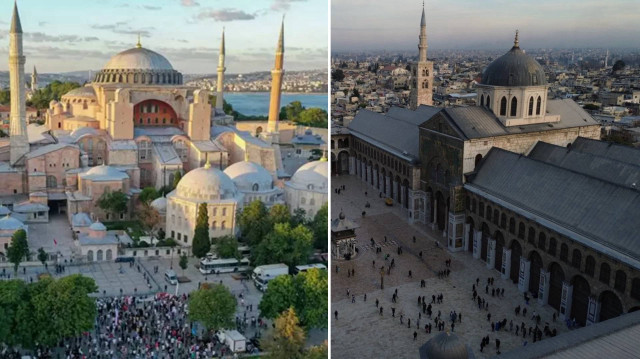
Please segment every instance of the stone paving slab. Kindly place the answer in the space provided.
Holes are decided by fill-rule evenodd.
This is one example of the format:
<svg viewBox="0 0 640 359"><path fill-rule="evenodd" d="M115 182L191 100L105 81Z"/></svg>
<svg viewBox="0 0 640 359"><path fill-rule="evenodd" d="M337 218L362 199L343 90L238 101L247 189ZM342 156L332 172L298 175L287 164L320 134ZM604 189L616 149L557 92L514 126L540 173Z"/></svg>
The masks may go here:
<svg viewBox="0 0 640 359"><path fill-rule="evenodd" d="M489 357L496 354L495 339L500 338L502 353L532 342L532 336L515 336L515 326L524 322L527 327L535 324L530 315L535 311L542 316L542 328L546 321L561 334L568 329L559 321L552 323L552 316L555 310L549 306L541 307L534 299L526 306L523 295L509 279L502 280L498 271L487 268L485 262L474 259L469 252L452 253L443 247L444 239L440 233L431 231L424 226L409 225L398 207L387 207L370 193L364 196L364 189L372 190L353 176L333 177L332 186L346 184L347 190L340 195L332 195L332 217L336 216L341 211L362 226L356 230L359 253L352 261L334 261L331 268L332 332L332 358L418 358L418 348L438 333L434 324L432 334L425 334L424 326L429 319L421 315L420 323L421 329L416 328L419 315L418 296L426 296L431 303L431 295L443 294L444 298L443 304L433 304L434 317L440 312L450 331L449 313L454 310L462 315L462 323L456 323L454 331L470 346L478 358ZM492 321L505 319L514 321L514 332L504 331L492 332L490 322L486 318L490 312ZM477 303L472 300L472 287L477 277L480 281L479 293L489 304L488 310L478 308ZM505 288L504 298L493 297L484 291L488 276L494 278L494 288ZM384 289L380 290L380 267L384 264L386 269L391 258L395 258L396 266L389 275L384 274ZM387 244L382 246L383 254L376 254L369 243L372 236L379 246L387 235ZM451 274L442 280L438 276L438 271L444 270L446 259L451 259ZM515 316L514 309L519 305L527 308L528 316ZM490 338L490 345L480 352L480 342L488 334ZM375 304L377 298L384 309L384 315L380 316ZM397 288L399 297L397 304L391 302L393 293ZM367 201L370 205L365 216L360 215ZM391 307L396 307L396 318L391 317ZM423 278L426 282L426 288L420 288L420 282ZM402 246L403 254L397 255L397 246ZM355 303L346 295L348 290L350 295L355 295ZM407 318L411 318L412 328L407 328ZM338 310L338 321L333 316L334 310ZM417 341L413 341L414 330L418 333ZM404 317L402 326L399 317L401 311ZM355 270L355 276L348 275L349 270ZM408 270L412 270L412 279L408 275ZM386 262L384 258L388 253L390 257ZM368 299L364 303L364 293Z"/></svg>

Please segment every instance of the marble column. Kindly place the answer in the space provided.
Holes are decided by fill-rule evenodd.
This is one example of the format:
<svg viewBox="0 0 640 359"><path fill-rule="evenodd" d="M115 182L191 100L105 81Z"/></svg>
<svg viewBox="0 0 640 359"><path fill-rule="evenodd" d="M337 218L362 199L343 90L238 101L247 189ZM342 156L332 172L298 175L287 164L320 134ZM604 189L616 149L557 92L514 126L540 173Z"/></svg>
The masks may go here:
<svg viewBox="0 0 640 359"><path fill-rule="evenodd" d="M496 253L495 252L496 240L489 238L488 242L487 259L486 265L488 269L493 269L495 265L495 257Z"/></svg>
<svg viewBox="0 0 640 359"><path fill-rule="evenodd" d="M573 286L569 282L563 281L562 285L562 289L560 307L560 317L564 320L569 319L570 317L572 301L572 296Z"/></svg>
<svg viewBox="0 0 640 359"><path fill-rule="evenodd" d="M466 251L468 247L470 237L469 239L469 237L471 228L471 224L470 223L466 223L465 225L464 223L464 235L463 246L464 246L463 250Z"/></svg>
<svg viewBox="0 0 640 359"><path fill-rule="evenodd" d="M540 270L540 278L538 294L538 300L539 304L544 305L548 303L548 299L550 284L550 273L542 268Z"/></svg>
<svg viewBox="0 0 640 359"><path fill-rule="evenodd" d="M349 158L349 174L351 175L355 175L356 173L356 168L355 157L351 156Z"/></svg>
<svg viewBox="0 0 640 359"><path fill-rule="evenodd" d="M503 247L502 260L502 271L501 278L506 279L510 278L511 262L511 253L512 255L511 249L507 249L506 247Z"/></svg>
<svg viewBox="0 0 640 359"><path fill-rule="evenodd" d="M590 325L599 322L599 318L601 306L601 304L597 299L596 297L590 296L589 299L588 309L587 316L586 325Z"/></svg>
<svg viewBox="0 0 640 359"><path fill-rule="evenodd" d="M481 255L482 247L482 233L480 230L476 230L474 235L473 242L473 256L475 259L479 259Z"/></svg>
<svg viewBox="0 0 640 359"><path fill-rule="evenodd" d="M530 275L530 261L525 258L526 257L520 256L520 264L518 282L518 289L522 292L528 291Z"/></svg>

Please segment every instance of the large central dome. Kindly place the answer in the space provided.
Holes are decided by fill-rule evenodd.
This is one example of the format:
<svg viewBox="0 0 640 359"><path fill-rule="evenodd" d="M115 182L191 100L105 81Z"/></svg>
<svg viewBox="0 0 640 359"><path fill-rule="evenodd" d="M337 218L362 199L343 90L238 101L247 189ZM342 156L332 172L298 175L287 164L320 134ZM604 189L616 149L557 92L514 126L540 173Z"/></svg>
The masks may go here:
<svg viewBox="0 0 640 359"><path fill-rule="evenodd" d="M171 64L163 55L148 49L143 48L139 42L136 47L121 52L112 57L102 70L95 75L94 82L99 83L120 83L146 85L182 85L182 74L175 70Z"/></svg>
<svg viewBox="0 0 640 359"><path fill-rule="evenodd" d="M151 50L140 47L135 47L121 52L112 57L103 69L122 70L170 70L168 71L174 70L169 61L162 55Z"/></svg>
<svg viewBox="0 0 640 359"><path fill-rule="evenodd" d="M235 198L238 193L235 185L228 175L218 169L212 167L208 162L204 167L197 168L187 172L179 182L175 191L170 193L169 196L176 195L184 199L193 200L199 202L207 202Z"/></svg>
<svg viewBox="0 0 640 359"><path fill-rule="evenodd" d="M494 61L486 67L482 74L482 85L519 87L524 86L543 86L547 84L544 70L538 62L520 49L517 36L516 37L514 45L509 52Z"/></svg>

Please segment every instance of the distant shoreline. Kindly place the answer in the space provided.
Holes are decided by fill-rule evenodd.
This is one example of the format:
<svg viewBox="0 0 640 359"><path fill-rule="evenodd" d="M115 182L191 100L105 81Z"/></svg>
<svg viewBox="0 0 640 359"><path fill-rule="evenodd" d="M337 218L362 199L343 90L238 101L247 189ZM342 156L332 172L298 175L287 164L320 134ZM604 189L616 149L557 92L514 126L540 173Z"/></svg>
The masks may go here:
<svg viewBox="0 0 640 359"><path fill-rule="evenodd" d="M328 93L322 92L282 92L282 94L287 95L327 95L328 97ZM239 92L233 91L225 91L225 93L230 94L230 93L237 94L250 94L271 93L268 91L237 91Z"/></svg>

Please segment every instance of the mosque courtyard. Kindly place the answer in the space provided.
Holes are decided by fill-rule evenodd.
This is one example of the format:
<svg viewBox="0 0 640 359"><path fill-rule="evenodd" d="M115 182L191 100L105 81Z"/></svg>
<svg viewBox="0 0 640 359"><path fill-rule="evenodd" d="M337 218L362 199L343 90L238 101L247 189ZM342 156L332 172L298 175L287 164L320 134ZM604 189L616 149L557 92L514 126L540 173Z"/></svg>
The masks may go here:
<svg viewBox="0 0 640 359"><path fill-rule="evenodd" d="M500 352L505 352L533 342L533 336L515 335L515 327L524 323L527 329L536 325L532 317L534 312L542 317L538 328L543 329L546 323L559 334L569 329L560 319L552 320L555 309L549 306L542 306L533 298L527 306L523 295L509 279L502 279L498 271L486 268L485 262L474 259L469 252L448 252L444 236L421 225L410 225L398 204L388 208L375 190L353 176L332 177L332 191L345 184L345 190L338 194L332 192L332 220L341 212L360 226L356 231L358 254L350 261L332 260L331 295L332 356L340 358L417 358L419 347L439 333L432 319L423 314L419 320L422 307L418 303L418 296L424 296L428 305L433 296L443 295L443 304L432 304L433 318L440 312L445 324L445 330L451 331L450 311L461 314L461 322L456 321L454 331L473 351L477 359L497 355L495 339L500 339ZM478 295L489 303L488 310L478 308L477 301L472 300L472 287L476 282L479 278ZM506 330L492 331L491 322L506 319ZM437 272L447 269L445 260L451 260L450 276L440 279ZM492 289L504 288L504 297L492 296ZM488 336L491 341L480 353L481 339ZM526 316L514 312L518 305L528 311ZM377 246L382 246L382 253L377 253L370 240L372 236ZM494 284L485 293L488 277L494 277ZM428 335L423 327L428 323L432 323L432 332ZM396 262L389 276L386 271L392 259ZM382 317L376 307L376 298L383 309ZM382 290L380 268L385 265ZM391 303L395 289L398 294L397 303ZM513 331L509 331L509 321L513 321ZM421 288L421 280L425 280L427 286ZM411 328L407 327L407 319L411 319ZM398 246L402 247L402 254L398 255ZM391 307L395 307L395 318L391 312ZM367 201L371 207L364 208ZM403 325L399 322L402 313ZM338 311L338 319L333 315ZM486 317L491 313L491 321Z"/></svg>

